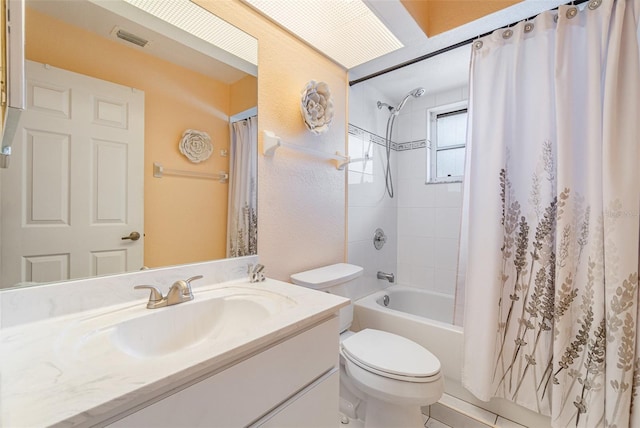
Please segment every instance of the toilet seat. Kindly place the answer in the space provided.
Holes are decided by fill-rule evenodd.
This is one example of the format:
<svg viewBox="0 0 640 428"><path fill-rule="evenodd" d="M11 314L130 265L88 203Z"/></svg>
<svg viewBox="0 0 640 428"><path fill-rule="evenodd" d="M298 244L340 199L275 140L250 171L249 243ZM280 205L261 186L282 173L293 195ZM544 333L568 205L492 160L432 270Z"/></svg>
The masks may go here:
<svg viewBox="0 0 640 428"><path fill-rule="evenodd" d="M371 329L365 329L344 339L341 344L341 349L345 358L366 371L388 378L409 382L426 383L440 380L440 362L433 354L423 347L407 338L383 331Z"/></svg>

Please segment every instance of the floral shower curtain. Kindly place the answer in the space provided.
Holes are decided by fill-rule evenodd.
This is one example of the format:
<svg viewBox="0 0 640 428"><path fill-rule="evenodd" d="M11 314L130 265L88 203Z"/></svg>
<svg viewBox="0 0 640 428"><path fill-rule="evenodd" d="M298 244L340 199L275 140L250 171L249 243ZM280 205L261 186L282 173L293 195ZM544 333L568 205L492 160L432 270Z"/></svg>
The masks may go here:
<svg viewBox="0 0 640 428"><path fill-rule="evenodd" d="M233 257L257 254L257 117L254 116L231 124L231 131L229 186L227 237L227 257Z"/></svg>
<svg viewBox="0 0 640 428"><path fill-rule="evenodd" d="M640 231L640 67L637 32L640 0L592 0L581 10L569 4L476 41L472 48L470 103L460 274L466 278L465 336L463 384L479 398L503 397L551 417L553 427L640 427L640 411L631 406L640 389L638 278Z"/></svg>

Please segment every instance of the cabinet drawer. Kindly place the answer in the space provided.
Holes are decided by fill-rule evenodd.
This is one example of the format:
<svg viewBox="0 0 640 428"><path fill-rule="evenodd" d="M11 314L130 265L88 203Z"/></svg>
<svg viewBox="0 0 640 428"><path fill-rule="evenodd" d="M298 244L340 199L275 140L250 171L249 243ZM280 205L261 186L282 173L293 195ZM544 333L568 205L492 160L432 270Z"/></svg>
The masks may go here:
<svg viewBox="0 0 640 428"><path fill-rule="evenodd" d="M137 427L144 426L165 427L241 427L250 424L282 403L325 373L338 365L338 348L339 342L337 317L311 328L234 365L227 369L113 423L110 427Z"/></svg>
<svg viewBox="0 0 640 428"><path fill-rule="evenodd" d="M339 369L336 368L290 399L280 407L249 428L334 428L339 425Z"/></svg>

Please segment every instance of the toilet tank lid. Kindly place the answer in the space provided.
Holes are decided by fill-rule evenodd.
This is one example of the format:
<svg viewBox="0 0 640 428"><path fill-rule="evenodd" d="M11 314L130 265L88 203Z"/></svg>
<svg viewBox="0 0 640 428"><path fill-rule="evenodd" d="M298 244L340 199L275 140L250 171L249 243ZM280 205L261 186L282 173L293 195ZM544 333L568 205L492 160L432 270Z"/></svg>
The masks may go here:
<svg viewBox="0 0 640 428"><path fill-rule="evenodd" d="M331 287L335 285L349 281L362 275L363 271L363 267L345 263L339 263L294 274L290 277L294 284L316 289L321 289Z"/></svg>

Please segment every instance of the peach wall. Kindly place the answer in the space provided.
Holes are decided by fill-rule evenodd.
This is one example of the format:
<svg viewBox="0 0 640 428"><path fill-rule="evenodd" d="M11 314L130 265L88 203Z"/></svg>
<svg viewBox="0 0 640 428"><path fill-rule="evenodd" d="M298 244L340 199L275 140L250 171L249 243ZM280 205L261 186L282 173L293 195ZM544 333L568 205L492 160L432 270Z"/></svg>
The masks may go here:
<svg viewBox="0 0 640 428"><path fill-rule="evenodd" d="M522 0L496 0L488 1L466 0L424 0L420 1L412 0L400 0L403 5L429 38L442 33L513 5Z"/></svg>
<svg viewBox="0 0 640 428"><path fill-rule="evenodd" d="M256 77L249 75L232 84L230 90L230 117L257 106L256 98L258 89Z"/></svg>
<svg viewBox="0 0 640 428"><path fill-rule="evenodd" d="M211 180L175 177L153 178L152 166L154 161L161 162L165 167L204 172L228 171L228 158L220 156L220 149L228 149L229 137L230 86L203 75L148 55L138 50L68 25L27 8L26 55L28 59L140 89L145 92L145 204L145 266L154 267L221 258L226 254L227 185ZM212 137L215 152L208 161L195 165L178 152L178 142L185 129L196 129L208 132ZM255 105L255 92L249 104ZM250 86L245 82L242 87Z"/></svg>
<svg viewBox="0 0 640 428"><path fill-rule="evenodd" d="M273 131L286 142L332 153L339 151L345 153L347 129L346 109L348 80L346 70L273 24L237 0L196 0L197 3L258 39L259 45L258 86L258 118L260 147L264 130ZM259 154L258 221L258 253L268 276L288 282L290 274L322 265L344 261L346 241L345 225L346 207L345 171L338 171L328 162L281 147L271 159ZM307 131L301 119L299 108L300 92L307 82L313 79L326 82L331 89L334 101L335 115L329 131L321 136L315 136Z"/></svg>

